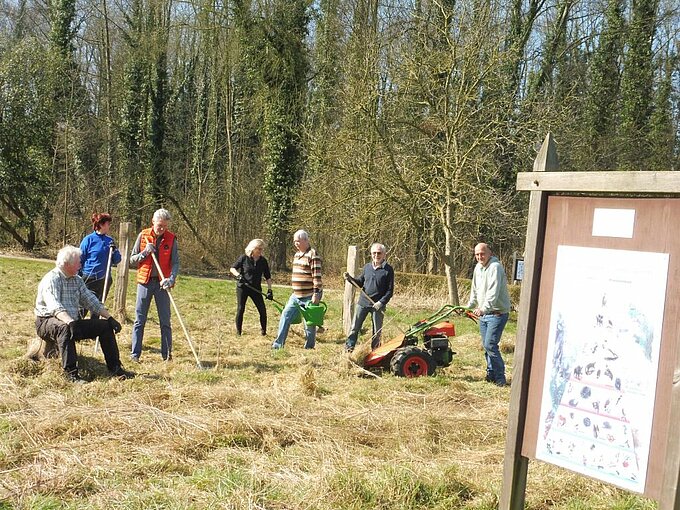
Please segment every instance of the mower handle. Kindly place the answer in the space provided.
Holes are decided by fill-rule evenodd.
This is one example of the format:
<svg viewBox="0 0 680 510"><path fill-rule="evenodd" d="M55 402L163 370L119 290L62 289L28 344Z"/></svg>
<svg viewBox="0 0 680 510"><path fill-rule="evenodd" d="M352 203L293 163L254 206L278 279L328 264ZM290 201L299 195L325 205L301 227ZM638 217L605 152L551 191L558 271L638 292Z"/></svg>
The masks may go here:
<svg viewBox="0 0 680 510"><path fill-rule="evenodd" d="M421 320L414 324L405 334L407 336L415 334L430 327L440 321L446 318L455 312L460 315L464 314L476 323L477 316L469 309L461 306L448 304L444 305L432 315L426 319Z"/></svg>
<svg viewBox="0 0 680 510"><path fill-rule="evenodd" d="M459 315L466 315L470 314L476 317L471 309L458 305L445 304L436 312L435 312L434 316L442 315L441 319L447 317L452 313L456 313Z"/></svg>
<svg viewBox="0 0 680 510"><path fill-rule="evenodd" d="M456 307L456 313L467 316L469 319L476 323L478 322L479 316L474 313L473 309L468 308L460 306Z"/></svg>

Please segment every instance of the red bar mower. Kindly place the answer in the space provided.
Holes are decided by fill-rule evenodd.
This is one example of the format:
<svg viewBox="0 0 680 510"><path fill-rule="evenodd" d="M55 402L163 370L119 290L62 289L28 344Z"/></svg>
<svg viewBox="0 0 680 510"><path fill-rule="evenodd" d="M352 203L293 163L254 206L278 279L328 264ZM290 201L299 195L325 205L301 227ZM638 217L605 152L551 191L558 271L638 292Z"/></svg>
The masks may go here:
<svg viewBox="0 0 680 510"><path fill-rule="evenodd" d="M453 323L445 319L454 313L468 317L476 323L478 318L467 308L447 304L428 318L420 320L403 333L382 344L370 352L364 360L364 368L371 370L380 369L389 370L396 376L411 377L430 376L434 374L437 367L445 367L451 364L453 357L456 353L451 349L450 338L455 337L455 327ZM422 338L422 348L418 346Z"/></svg>

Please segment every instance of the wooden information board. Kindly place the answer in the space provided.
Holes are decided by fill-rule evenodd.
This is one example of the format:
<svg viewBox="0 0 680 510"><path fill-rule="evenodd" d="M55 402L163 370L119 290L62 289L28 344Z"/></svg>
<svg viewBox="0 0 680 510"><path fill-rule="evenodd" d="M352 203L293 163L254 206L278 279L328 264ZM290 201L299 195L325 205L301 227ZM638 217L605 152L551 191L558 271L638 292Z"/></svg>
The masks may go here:
<svg viewBox="0 0 680 510"><path fill-rule="evenodd" d="M518 189L531 191L526 245L525 270L519 309L516 348L500 509L523 509L529 460L538 458L629 489L659 501L661 510L680 509L678 482L680 478L680 435L673 423L680 423L680 354L677 317L680 313L680 240L676 221L680 223L680 173L668 172L556 172L557 160L551 135L547 136L531 173L518 174ZM577 314L582 303L583 318Z"/></svg>

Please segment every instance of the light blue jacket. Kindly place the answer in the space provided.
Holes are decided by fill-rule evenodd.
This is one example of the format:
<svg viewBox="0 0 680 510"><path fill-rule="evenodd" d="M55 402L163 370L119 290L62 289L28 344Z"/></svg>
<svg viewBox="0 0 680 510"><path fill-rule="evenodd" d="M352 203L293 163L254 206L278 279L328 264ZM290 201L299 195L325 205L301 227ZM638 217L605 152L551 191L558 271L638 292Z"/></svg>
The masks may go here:
<svg viewBox="0 0 680 510"><path fill-rule="evenodd" d="M496 256L492 256L485 268L480 262L475 267L472 280L470 298L467 308L480 308L483 314L494 312L499 313L509 313L511 305L507 284L507 278L503 267L499 260Z"/></svg>

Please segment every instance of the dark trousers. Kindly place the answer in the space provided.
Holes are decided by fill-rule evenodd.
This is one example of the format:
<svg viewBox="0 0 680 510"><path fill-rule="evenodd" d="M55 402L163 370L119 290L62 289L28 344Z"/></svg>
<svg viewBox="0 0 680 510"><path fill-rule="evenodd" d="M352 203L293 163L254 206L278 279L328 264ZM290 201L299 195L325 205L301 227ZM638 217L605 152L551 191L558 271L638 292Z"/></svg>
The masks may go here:
<svg viewBox="0 0 680 510"><path fill-rule="evenodd" d="M384 313L384 308L378 311L374 310L372 306L365 307L358 304L355 309L355 314L352 326L345 345L346 349L350 350L354 349L363 324L367 316L371 313L372 319L372 330L373 334L371 338L371 348L375 349L380 346L383 325Z"/></svg>
<svg viewBox="0 0 680 510"><path fill-rule="evenodd" d="M77 337L72 336L69 325L53 317L36 317L36 329L38 336L45 340L51 340L57 343L61 357L63 370L70 373L77 371L77 354L74 342L82 339L99 337L99 341L109 372L115 372L120 366L119 352L115 336L107 320L99 319L77 320L80 333Z"/></svg>
<svg viewBox="0 0 680 510"><path fill-rule="evenodd" d="M94 293L101 303L105 303L106 296L103 295L104 289L105 278L101 278L97 280L92 279L88 279L85 276L84 280L86 287ZM113 281L111 276L109 276L109 281L107 287L107 296L109 292ZM98 319L100 315L96 314L91 314L91 319ZM87 312L86 310L81 310L81 316L84 317Z"/></svg>
<svg viewBox="0 0 680 510"><path fill-rule="evenodd" d="M262 294L246 287L236 286L236 294L237 306L235 320L237 333L241 334L246 301L249 296L259 312L260 324L262 332L266 332L267 324L267 312Z"/></svg>

